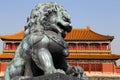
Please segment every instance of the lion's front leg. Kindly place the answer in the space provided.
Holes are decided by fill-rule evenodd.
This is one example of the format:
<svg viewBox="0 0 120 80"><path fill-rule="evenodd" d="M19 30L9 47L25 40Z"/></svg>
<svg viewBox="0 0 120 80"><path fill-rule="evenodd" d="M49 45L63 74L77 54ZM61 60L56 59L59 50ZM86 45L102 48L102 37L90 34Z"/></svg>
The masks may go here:
<svg viewBox="0 0 120 80"><path fill-rule="evenodd" d="M16 58L18 59L13 59L9 64L6 69L5 76L4 75L5 80L15 80L13 78L17 77L18 75L20 77L24 75L24 67L25 63L24 59L20 58Z"/></svg>
<svg viewBox="0 0 120 80"><path fill-rule="evenodd" d="M41 48L38 53L38 57L40 64L40 68L44 71L46 72L44 73L52 73L56 70L55 69L53 62L52 57L50 53L47 49L43 48Z"/></svg>
<svg viewBox="0 0 120 80"><path fill-rule="evenodd" d="M36 56L38 60L34 60L36 59L34 57L33 59L38 67L42 69L44 72L44 74L50 74L60 72L58 73L63 73L65 72L59 69L55 69L53 62L52 57L49 51L47 51L49 50L45 48L41 48L41 50L40 48L37 54L36 55L38 56Z"/></svg>

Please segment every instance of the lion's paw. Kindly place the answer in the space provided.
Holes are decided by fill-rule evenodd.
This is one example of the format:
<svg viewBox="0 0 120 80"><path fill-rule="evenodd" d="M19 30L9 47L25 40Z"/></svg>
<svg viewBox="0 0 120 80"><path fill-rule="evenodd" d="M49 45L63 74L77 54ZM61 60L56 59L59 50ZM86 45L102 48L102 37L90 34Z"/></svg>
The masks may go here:
<svg viewBox="0 0 120 80"><path fill-rule="evenodd" d="M59 69L56 69L54 73L59 73L66 74L63 70Z"/></svg>

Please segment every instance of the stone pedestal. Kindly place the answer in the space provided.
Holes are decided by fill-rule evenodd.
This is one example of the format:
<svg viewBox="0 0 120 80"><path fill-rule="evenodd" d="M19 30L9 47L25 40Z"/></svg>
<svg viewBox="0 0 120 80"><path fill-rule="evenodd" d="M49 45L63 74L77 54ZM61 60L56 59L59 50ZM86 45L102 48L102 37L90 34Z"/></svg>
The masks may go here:
<svg viewBox="0 0 120 80"><path fill-rule="evenodd" d="M23 79L20 80L81 80L83 79L79 79L75 77L66 75L59 73L53 73L55 74L50 74L36 77L29 78Z"/></svg>

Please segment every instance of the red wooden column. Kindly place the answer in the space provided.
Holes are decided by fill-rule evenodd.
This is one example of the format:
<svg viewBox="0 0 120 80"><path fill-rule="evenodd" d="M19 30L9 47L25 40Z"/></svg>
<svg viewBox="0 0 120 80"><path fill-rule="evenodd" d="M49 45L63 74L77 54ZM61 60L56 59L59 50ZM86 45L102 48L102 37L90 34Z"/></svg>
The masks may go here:
<svg viewBox="0 0 120 80"><path fill-rule="evenodd" d="M76 42L76 52L79 52L78 42L77 44Z"/></svg>
<svg viewBox="0 0 120 80"><path fill-rule="evenodd" d="M87 47L86 50L89 50L89 43L87 43Z"/></svg>
<svg viewBox="0 0 120 80"><path fill-rule="evenodd" d="M92 45L93 44L89 43L89 50L93 50Z"/></svg>
<svg viewBox="0 0 120 80"><path fill-rule="evenodd" d="M88 50L90 50L90 43L88 43Z"/></svg>
<svg viewBox="0 0 120 80"><path fill-rule="evenodd" d="M102 44L103 50L107 50L107 46L104 42L104 44Z"/></svg>
<svg viewBox="0 0 120 80"><path fill-rule="evenodd" d="M102 43L100 43L100 50L103 50L102 45Z"/></svg>
<svg viewBox="0 0 120 80"><path fill-rule="evenodd" d="M81 46L80 43L77 43L77 49L80 50L81 50Z"/></svg>
<svg viewBox="0 0 120 80"><path fill-rule="evenodd" d="M8 63L1 62L0 65L0 72L5 72L6 68L8 64Z"/></svg>
<svg viewBox="0 0 120 80"><path fill-rule="evenodd" d="M89 62L89 74L91 71L91 64Z"/></svg>
<svg viewBox="0 0 120 80"><path fill-rule="evenodd" d="M16 46L15 43L12 43L12 50L16 50Z"/></svg>
<svg viewBox="0 0 120 80"><path fill-rule="evenodd" d="M69 50L73 50L73 47L71 42L70 44L69 42L68 47Z"/></svg>
<svg viewBox="0 0 120 80"><path fill-rule="evenodd" d="M7 43L6 46L7 46L7 50L11 50L12 48L12 44L11 43Z"/></svg>

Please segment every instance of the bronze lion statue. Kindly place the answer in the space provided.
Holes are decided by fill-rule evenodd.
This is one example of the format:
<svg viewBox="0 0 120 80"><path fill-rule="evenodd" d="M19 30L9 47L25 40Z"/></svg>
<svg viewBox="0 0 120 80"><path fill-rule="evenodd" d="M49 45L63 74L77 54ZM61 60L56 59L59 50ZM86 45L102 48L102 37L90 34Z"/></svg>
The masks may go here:
<svg viewBox="0 0 120 80"><path fill-rule="evenodd" d="M64 33L69 32L72 30L72 27L69 14L67 12L62 6L57 3L53 2L46 2L48 3L39 4L35 6L35 7L31 12L27 19L27 22L25 26L25 30L24 37L16 51L14 57L7 67L5 74L5 80L14 80L15 77L20 76L19 80L23 78L24 79L28 77L38 76L48 74L57 73L61 73L69 75L71 75L79 77L81 76L79 72L82 72L82 76L84 76L84 74L81 67L72 67L66 62L65 57L67 57L69 54L68 50L68 46L64 39L66 35L66 34Z"/></svg>

